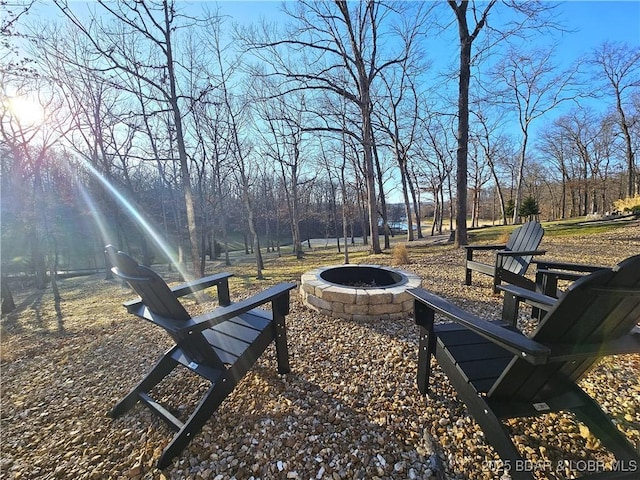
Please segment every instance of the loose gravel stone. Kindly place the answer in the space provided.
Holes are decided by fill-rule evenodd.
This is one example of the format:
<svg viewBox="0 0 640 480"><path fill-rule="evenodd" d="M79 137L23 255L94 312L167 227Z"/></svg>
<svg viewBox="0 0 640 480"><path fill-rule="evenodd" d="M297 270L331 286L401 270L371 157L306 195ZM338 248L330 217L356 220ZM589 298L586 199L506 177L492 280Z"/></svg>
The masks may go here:
<svg viewBox="0 0 640 480"><path fill-rule="evenodd" d="M58 313L49 293L19 292L13 296L27 307L2 319L1 477L19 479L231 479L478 479L499 478L504 472L495 453L438 366L433 362L433 391L426 399L415 388L418 335L412 319L352 321L322 316L303 306L298 295L293 293L287 323L292 372L287 375L277 375L274 350L271 346L180 456L162 473L154 466L173 433L140 405L114 421L106 413L146 372L173 342L160 330L127 314L120 304L132 296L129 290L98 276L60 280L62 299ZM568 414L561 413L507 422L516 443L535 465L553 465L553 470L541 468L533 473L540 479L571 478L589 473L578 469L592 461L610 468L614 459L586 428ZM499 319L502 297L490 294L490 279L474 276L473 286L464 286L463 252L448 245L431 245L428 239L408 245L411 263L400 267L421 276L424 287L485 318ZM640 354L606 358L580 384L603 407L630 441L640 446ZM612 265L640 251L640 226L636 225L616 231L582 237L544 237L542 244L548 259ZM176 407L178 415L187 415L207 389L207 382L181 369L163 381L160 400ZM246 297L277 281L251 282L244 275L242 287L231 291ZM366 263L391 265L389 254L368 257ZM520 313L520 325L526 329L532 322L524 309ZM212 309L211 304L189 305L194 313Z"/></svg>

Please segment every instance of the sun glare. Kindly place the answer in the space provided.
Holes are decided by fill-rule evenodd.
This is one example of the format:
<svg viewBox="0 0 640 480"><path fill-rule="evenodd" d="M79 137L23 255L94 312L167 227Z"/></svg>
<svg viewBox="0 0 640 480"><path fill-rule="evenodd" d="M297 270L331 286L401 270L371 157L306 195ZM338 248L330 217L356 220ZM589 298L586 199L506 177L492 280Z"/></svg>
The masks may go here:
<svg viewBox="0 0 640 480"><path fill-rule="evenodd" d="M45 118L45 113L43 108L40 104L26 96L16 96L8 98L7 103L12 117L22 126L33 126L42 123Z"/></svg>
<svg viewBox="0 0 640 480"><path fill-rule="evenodd" d="M81 157L77 157L94 177L101 182L116 200L123 206L130 216L153 240L158 247L164 252L166 256L185 279L191 278L186 270L185 272L177 260L177 257L170 246L165 240L126 197L88 161ZM102 214L91 197L82 184L77 183L83 198L93 213L99 229L103 237L105 243L112 243Z"/></svg>

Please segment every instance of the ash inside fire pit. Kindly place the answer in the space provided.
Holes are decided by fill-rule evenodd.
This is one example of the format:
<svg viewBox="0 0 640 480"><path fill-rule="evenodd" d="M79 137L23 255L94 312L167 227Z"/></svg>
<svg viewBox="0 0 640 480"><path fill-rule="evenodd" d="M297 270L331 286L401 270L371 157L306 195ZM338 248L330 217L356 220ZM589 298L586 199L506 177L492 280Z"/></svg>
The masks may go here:
<svg viewBox="0 0 640 480"><path fill-rule="evenodd" d="M328 282L339 285L362 288L390 287L395 285L399 285L406 282L406 277L397 272L379 267L365 266L344 266L327 269L320 273L320 277Z"/></svg>
<svg viewBox="0 0 640 480"><path fill-rule="evenodd" d="M357 282L352 282L344 283L345 286L353 287L358 288L363 288L374 287L379 286L374 282L365 282L359 281Z"/></svg>

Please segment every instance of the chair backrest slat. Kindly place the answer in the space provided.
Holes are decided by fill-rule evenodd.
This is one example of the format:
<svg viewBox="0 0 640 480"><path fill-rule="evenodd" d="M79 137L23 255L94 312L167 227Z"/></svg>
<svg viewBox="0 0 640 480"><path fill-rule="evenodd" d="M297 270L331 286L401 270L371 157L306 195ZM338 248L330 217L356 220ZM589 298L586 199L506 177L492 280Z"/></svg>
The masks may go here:
<svg viewBox="0 0 640 480"><path fill-rule="evenodd" d="M178 320L189 320L191 317L161 277L160 277L151 269L138 264L133 258L123 252L118 251L110 245L105 248L113 267L113 273L125 280L140 297L147 308L152 312L163 317Z"/></svg>
<svg viewBox="0 0 640 480"><path fill-rule="evenodd" d="M512 232L506 245L506 249L512 251L532 251L537 249L544 235L544 230L539 222L531 221L524 224ZM530 254L525 256L511 257L505 257L502 268L517 275L524 275L526 272L533 257Z"/></svg>
<svg viewBox="0 0 640 480"><path fill-rule="evenodd" d="M150 268L138 264L135 260L125 253L117 251L113 246L108 245L105 249L114 267L112 270L114 274L125 280L141 298L143 303L151 313L166 319L186 321L192 318L162 278ZM200 333L189 335L187 340L174 332L168 332L179 347L196 363L204 363L219 368L223 367L223 363L213 349L204 336Z"/></svg>
<svg viewBox="0 0 640 480"><path fill-rule="evenodd" d="M620 295L619 291L634 291L640 287L640 254L627 259L612 269L598 271L582 278L573 283L548 313L532 336L534 340L550 346L557 345L596 345L619 338L629 333L640 320L640 297L636 295ZM561 361L540 365L532 365L521 358L515 357L489 392L489 396L502 398L515 397L521 400L534 401L558 385L568 385L576 382L597 363L600 357L596 355L580 361Z"/></svg>

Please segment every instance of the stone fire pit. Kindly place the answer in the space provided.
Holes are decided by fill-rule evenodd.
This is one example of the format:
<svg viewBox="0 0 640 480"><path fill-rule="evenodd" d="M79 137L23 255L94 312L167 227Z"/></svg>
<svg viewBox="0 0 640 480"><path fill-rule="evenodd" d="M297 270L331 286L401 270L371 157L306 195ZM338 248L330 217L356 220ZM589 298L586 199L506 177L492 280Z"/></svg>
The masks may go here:
<svg viewBox="0 0 640 480"><path fill-rule="evenodd" d="M382 320L403 318L413 310L413 300L405 290L421 286L421 279L416 275L402 270L374 265L339 265L314 269L302 275L300 291L304 304L314 310L332 317L353 320L363 320L378 319Z"/></svg>

